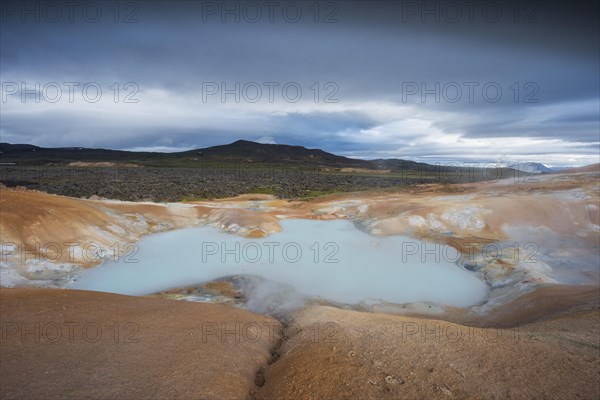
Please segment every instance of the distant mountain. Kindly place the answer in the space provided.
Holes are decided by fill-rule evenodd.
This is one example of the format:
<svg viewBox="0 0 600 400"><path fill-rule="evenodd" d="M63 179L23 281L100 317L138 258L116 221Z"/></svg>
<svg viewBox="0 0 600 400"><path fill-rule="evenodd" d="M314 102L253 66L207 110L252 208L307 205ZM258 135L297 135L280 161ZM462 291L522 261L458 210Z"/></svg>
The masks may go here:
<svg viewBox="0 0 600 400"><path fill-rule="evenodd" d="M426 171L439 171L443 169L448 172L450 171L454 171L459 167L451 166L445 166L429 164L425 163L421 163L413 161L400 159L376 159L370 161L375 164L378 169L400 170L405 171L411 170Z"/></svg>
<svg viewBox="0 0 600 400"><path fill-rule="evenodd" d="M556 172L558 169L551 168L541 163L533 162L523 162L519 163L516 163L509 166L509 168L518 170L527 173L545 173Z"/></svg>
<svg viewBox="0 0 600 400"><path fill-rule="evenodd" d="M76 147L47 148L26 144L18 144L0 143L0 162L26 162L49 163L65 163L77 161L113 161L117 162L124 161L148 160L154 158L168 157L168 153L133 152L105 149L99 149Z"/></svg>
<svg viewBox="0 0 600 400"><path fill-rule="evenodd" d="M427 177L443 181L463 181L497 179L515 176L516 170L507 168L491 171L478 168L460 167L456 165L434 165L399 159L361 160L336 155L322 150L284 144L257 143L246 140L239 140L229 144L173 153L143 152L102 149L92 149L81 147L67 147L49 148L23 144L0 143L0 163L14 163L23 165L70 164L80 166L84 163L110 163L133 164L142 166L196 168L208 166L240 164L261 166L270 165L313 168L317 166L350 173L359 173L371 171L402 173L408 172L414 177Z"/></svg>
<svg viewBox="0 0 600 400"><path fill-rule="evenodd" d="M0 143L0 163L52 164L65 164L77 162L112 162L164 167L193 167L213 163L247 163L304 166L320 166L340 169L344 168L364 170L397 171L417 171L431 173L460 173L466 177L473 172L473 169L450 165L446 166L434 165L399 159L385 159L369 160L353 159L326 152L322 150L282 144L259 143L245 140L239 140L229 144L172 153L142 152L76 147L47 148L26 144L18 144ZM514 173L517 168L525 173L538 172L551 172L552 170L540 163L522 163L513 165L513 169L501 168L501 176L512 176L510 170ZM494 173L487 174L484 170L476 169L474 171L478 175L486 174L494 178Z"/></svg>
<svg viewBox="0 0 600 400"><path fill-rule="evenodd" d="M368 161L349 158L332 154L319 149L308 149L304 147L281 144L267 144L243 140L239 140L230 144L217 146L180 153L183 154L201 157L207 159L213 159L237 161L246 161L266 163L304 163L325 165L343 167L354 167L371 168L374 166Z"/></svg>
<svg viewBox="0 0 600 400"><path fill-rule="evenodd" d="M374 164L365 160L353 159L332 154L319 149L308 149L304 147L279 144L264 144L243 140L239 140L230 144L216 146L181 152L168 153L148 152L137 152L103 149L94 149L78 147L48 148L25 144L18 144L0 143L0 162L65 163L86 161L87 162L118 162L139 163L145 165L172 166L190 166L204 162L241 162L291 164L304 165L309 164L336 167L369 168L376 168Z"/></svg>

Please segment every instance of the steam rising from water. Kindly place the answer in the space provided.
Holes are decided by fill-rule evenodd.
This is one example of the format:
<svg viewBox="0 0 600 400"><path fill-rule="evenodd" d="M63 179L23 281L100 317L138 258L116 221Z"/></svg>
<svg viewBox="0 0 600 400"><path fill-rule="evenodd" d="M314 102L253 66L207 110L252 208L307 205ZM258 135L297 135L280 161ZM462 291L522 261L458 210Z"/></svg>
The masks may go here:
<svg viewBox="0 0 600 400"><path fill-rule="evenodd" d="M242 287L242 291L246 296L248 300L246 304L246 309L259 313L272 315L275 314L284 314L288 311L302 308L305 303L305 298L296 291L291 286L272 281L263 280L259 281L252 281L248 282Z"/></svg>

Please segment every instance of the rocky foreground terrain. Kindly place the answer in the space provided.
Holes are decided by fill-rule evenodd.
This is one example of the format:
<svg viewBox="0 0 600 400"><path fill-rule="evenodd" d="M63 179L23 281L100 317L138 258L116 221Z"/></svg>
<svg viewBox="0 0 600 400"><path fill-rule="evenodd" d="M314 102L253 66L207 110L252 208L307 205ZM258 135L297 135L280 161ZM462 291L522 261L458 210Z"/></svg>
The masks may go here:
<svg viewBox="0 0 600 400"><path fill-rule="evenodd" d="M457 172L445 166L426 166L430 169L382 171L317 166L261 165L237 162L209 163L197 162L193 168L140 166L135 164L107 162L92 163L74 162L67 165L0 165L0 181L10 187L20 187L73 197L101 197L129 201L177 202L182 200L223 198L232 197L247 193L272 194L280 198L298 199L336 192L347 192L389 188L399 188L426 183L441 183L476 182L486 180L495 180L502 176L526 178L532 174L512 170L493 168L474 171L465 168Z"/></svg>
<svg viewBox="0 0 600 400"><path fill-rule="evenodd" d="M548 315L544 318L502 328L470 326L429 319L359 312L319 306L304 309L287 328L273 318L217 305L56 289L0 289L0 310L3 334L0 349L0 397L6 399L57 398L76 399L80 398L273 399L441 399L458 398L597 399L600 392L598 380L600 320L599 309ZM581 302L599 301L595 295ZM537 299L553 309L553 303Z"/></svg>
<svg viewBox="0 0 600 400"><path fill-rule="evenodd" d="M175 202L188 199L201 198L206 199L231 197L246 193L262 193L273 194L283 198L311 197L315 194L412 185L436 180L434 174L416 173L386 176L379 174L354 174L332 173L316 168L304 169L274 166L260 168L248 165L224 163L220 165L200 166L196 168L165 168L109 165L33 166L5 167L0 168L0 180L8 186L14 187L19 186L40 191L74 197L102 197L130 201L168 201Z"/></svg>
<svg viewBox="0 0 600 400"><path fill-rule="evenodd" d="M2 341L0 348L1 398L242 398L258 399L505 398L599 398L600 320L599 307L600 173L596 167L540 176L534 181L503 181L449 185L429 184L394 193L372 192L333 195L309 201L288 201L265 195L249 195L224 200L165 204L78 199L21 189L0 188L0 224L2 259L0 264ZM275 237L281 229L280 221L287 218L350 219L358 228L374 236L400 234L454 246L464 256L458 266L474 273L488 285L489 295L483 302L465 310L438 305L428 310L416 305L376 304L362 312L348 305L313 304L276 318L232 307L145 297L141 298L63 289L78 270L95 267L111 256L111 247L136 242L149 233L193 226L212 226L243 237ZM490 242L504 250L491 256L482 250ZM227 298L230 289L214 283L211 287ZM531 242L536 246L533 259L515 255L531 255Z"/></svg>

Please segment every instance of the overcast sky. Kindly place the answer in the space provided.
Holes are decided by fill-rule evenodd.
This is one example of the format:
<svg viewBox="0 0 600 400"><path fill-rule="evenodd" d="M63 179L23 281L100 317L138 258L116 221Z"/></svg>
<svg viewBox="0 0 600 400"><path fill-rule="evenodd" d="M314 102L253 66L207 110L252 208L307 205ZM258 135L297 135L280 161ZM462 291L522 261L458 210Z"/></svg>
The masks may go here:
<svg viewBox="0 0 600 400"><path fill-rule="evenodd" d="M537 161L554 166L599 163L600 139L600 40L598 3L593 1L483 2L406 1L272 2L132 1L62 2L6 2L1 5L0 66L2 93L0 134L2 142L35 144L42 146L75 146L172 151L223 144L240 139L301 145L359 158L400 158L431 162L460 161L486 162Z"/></svg>

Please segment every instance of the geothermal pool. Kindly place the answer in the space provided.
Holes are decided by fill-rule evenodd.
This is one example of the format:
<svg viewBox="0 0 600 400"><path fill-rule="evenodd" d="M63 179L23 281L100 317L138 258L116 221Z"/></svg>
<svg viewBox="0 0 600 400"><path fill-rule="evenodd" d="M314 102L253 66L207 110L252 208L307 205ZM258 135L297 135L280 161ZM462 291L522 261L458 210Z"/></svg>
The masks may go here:
<svg viewBox="0 0 600 400"><path fill-rule="evenodd" d="M454 248L403 236L375 237L358 230L350 221L285 220L281 222L283 231L262 239L248 239L229 234L212 227L192 228L150 235L139 241L139 251L127 260L108 261L96 268L83 271L77 278L72 287L76 289L100 291L131 295L144 295L172 288L198 284L231 275L242 274L254 275L290 286L302 295L350 304L365 302L387 302L394 303L431 302L461 307L471 306L483 300L487 294L487 286L472 273L457 266L460 256Z"/></svg>

